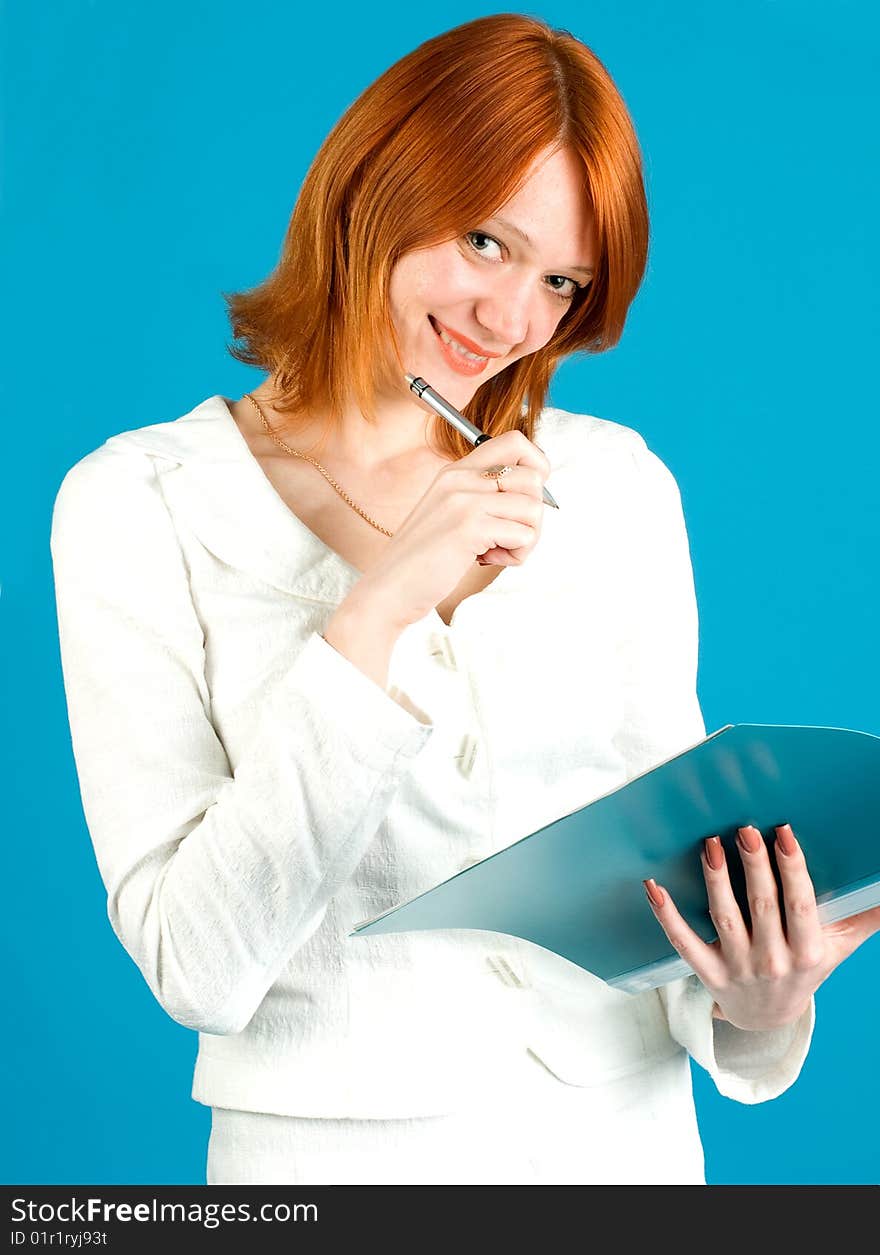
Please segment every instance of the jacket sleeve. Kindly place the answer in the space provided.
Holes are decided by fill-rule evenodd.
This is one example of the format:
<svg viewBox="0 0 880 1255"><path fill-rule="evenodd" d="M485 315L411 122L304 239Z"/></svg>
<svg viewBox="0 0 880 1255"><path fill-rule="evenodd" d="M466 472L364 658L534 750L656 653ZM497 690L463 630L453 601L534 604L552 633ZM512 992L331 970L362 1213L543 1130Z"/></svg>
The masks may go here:
<svg viewBox="0 0 880 1255"><path fill-rule="evenodd" d="M56 495L50 538L62 669L74 757L86 821L108 897L108 915L114 931L165 1011L180 1024L210 1034L234 1034L244 1029L291 954L315 931L334 892L350 877L380 825L400 782L433 731L428 718L404 696L397 702L315 632L296 650L268 693L253 742L233 773L212 721L202 627L194 610L185 563L151 457L109 442L69 469Z"/></svg>
<svg viewBox="0 0 880 1255"><path fill-rule="evenodd" d="M679 489L672 473L634 432L626 517L621 530L625 538L625 613L619 635L624 694L624 719L616 743L626 758L628 779L701 741L707 735L697 694L698 648L698 615L689 545ZM771 1031L745 1031L711 1017L713 998L694 974L668 984L658 991L672 1035L711 1076L720 1094L744 1103L757 1103L777 1096L796 1080L809 1048L815 1017L814 1001L796 1023Z"/></svg>

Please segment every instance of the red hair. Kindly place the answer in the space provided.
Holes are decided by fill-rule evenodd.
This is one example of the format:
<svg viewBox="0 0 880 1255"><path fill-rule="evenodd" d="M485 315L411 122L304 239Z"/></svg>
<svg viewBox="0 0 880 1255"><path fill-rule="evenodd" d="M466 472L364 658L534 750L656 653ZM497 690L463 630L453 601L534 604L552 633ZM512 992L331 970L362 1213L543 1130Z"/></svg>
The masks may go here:
<svg viewBox="0 0 880 1255"><path fill-rule="evenodd" d="M225 295L235 344L227 347L235 359L270 372L281 395L277 411L324 413L331 424L339 419L347 391L352 390L365 417L375 422L375 391L400 382L404 369L389 310L389 279L401 254L455 238L498 210L522 186L536 158L547 150L569 149L581 163L596 226L597 254L593 281L570 305L547 346L513 363L478 389L463 412L492 436L516 427L531 438L558 361L578 350L597 354L617 344L646 267L649 227L640 148L629 113L608 71L593 52L569 32L522 14L497 14L475 19L428 40L386 70L346 111L323 142L303 182L275 271L253 290ZM436 430L441 450L461 458L473 447L447 424Z"/></svg>

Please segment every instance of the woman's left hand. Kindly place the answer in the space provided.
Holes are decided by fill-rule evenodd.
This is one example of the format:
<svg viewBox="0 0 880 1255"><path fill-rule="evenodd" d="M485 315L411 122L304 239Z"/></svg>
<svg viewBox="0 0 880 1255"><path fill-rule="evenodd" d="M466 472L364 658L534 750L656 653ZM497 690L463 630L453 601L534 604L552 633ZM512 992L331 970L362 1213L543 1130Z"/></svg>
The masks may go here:
<svg viewBox="0 0 880 1255"><path fill-rule="evenodd" d="M732 889L723 848L718 836L707 839L701 855L710 911L718 939L706 944L682 918L667 892L651 880L644 882L648 898L655 915L675 950L690 966L715 999L713 1014L744 1030L771 1030L796 1020L809 1005L813 993L829 974L870 936L880 930L880 906L832 924L820 924L814 890L802 851L789 825L776 828L775 855L783 889L784 919L767 846L759 831L753 827L739 828L737 840L744 869L751 924L748 928Z"/></svg>

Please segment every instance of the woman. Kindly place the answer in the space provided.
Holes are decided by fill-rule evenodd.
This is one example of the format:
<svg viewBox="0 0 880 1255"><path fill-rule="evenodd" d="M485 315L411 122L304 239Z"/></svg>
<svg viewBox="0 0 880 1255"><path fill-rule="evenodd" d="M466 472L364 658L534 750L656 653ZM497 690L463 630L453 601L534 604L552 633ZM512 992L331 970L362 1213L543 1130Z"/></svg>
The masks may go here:
<svg viewBox="0 0 880 1255"><path fill-rule="evenodd" d="M822 931L795 835L780 830L775 852L796 927L784 934L770 861L759 835L744 829L742 859L759 915L747 930L711 843L704 858L707 892L724 941L707 947L685 927L662 888L649 884L655 916L696 974L638 997L622 994L558 956L512 937L460 930L351 938L352 926L451 875L701 739L705 731L696 695L697 621L686 532L674 477L631 428L545 406L552 370L568 353L612 348L645 271L648 225L638 145L625 106L601 62L574 37L523 15L487 16L431 39L384 73L349 109L324 143L303 184L277 271L257 290L228 297L238 359L265 370L265 382L235 402L213 395L180 418L116 435L69 470L56 498L52 539L64 680L83 803L116 933L167 1013L200 1033L192 1098L213 1108L207 1183L703 1182L688 1060L707 1068L721 1092L744 1103L771 1099L795 1081L811 1040L814 988L877 924L877 913ZM408 390L406 373L423 377L495 439L473 449ZM542 504L545 483L561 509Z"/></svg>

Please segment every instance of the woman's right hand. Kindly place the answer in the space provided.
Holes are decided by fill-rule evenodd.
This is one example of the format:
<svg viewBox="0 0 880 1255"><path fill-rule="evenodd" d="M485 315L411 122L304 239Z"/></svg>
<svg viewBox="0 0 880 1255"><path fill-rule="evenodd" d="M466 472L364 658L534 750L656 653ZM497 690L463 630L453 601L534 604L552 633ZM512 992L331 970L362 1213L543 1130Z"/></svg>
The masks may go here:
<svg viewBox="0 0 880 1255"><path fill-rule="evenodd" d="M453 590L479 559L485 565L521 565L539 540L544 511L543 486L551 468L545 454L520 431L510 431L482 443L465 456L443 468L391 539L382 558L366 572L356 587L358 600L380 608L383 620L400 630L425 616ZM499 480L482 476L486 470L504 465L513 467Z"/></svg>

